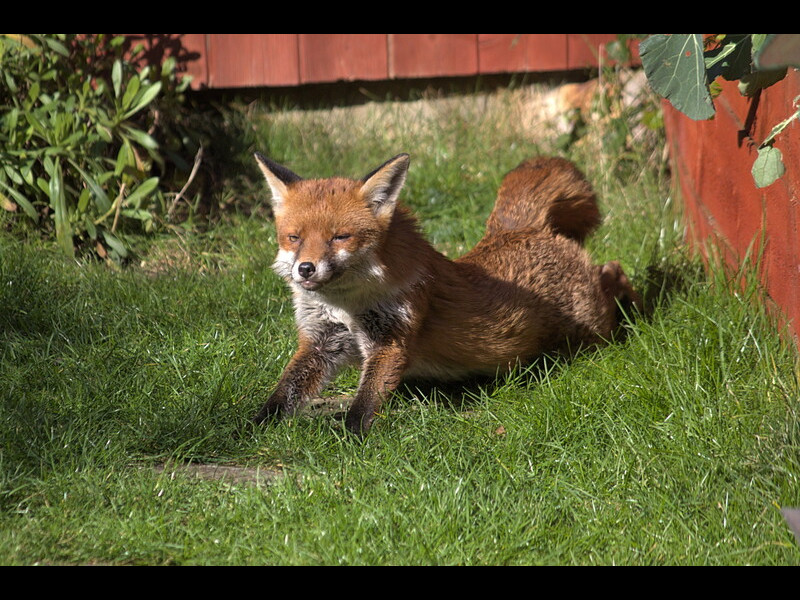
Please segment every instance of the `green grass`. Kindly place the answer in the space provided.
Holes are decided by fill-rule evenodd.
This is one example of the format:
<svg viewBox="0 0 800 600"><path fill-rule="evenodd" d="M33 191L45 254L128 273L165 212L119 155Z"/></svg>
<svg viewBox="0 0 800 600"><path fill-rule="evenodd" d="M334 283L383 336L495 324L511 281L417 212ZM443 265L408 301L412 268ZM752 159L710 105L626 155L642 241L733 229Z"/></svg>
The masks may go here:
<svg viewBox="0 0 800 600"><path fill-rule="evenodd" d="M364 442L347 435L337 415L303 415L259 430L247 421L265 399L294 348L293 316L286 288L269 269L276 249L269 219L238 216L203 233L144 241L138 261L121 270L93 262L65 262L52 245L0 233L0 564L604 564L799 564L800 552L780 513L780 507L800 505L800 436L796 350L777 333L747 268L740 286L718 267L707 274L683 245L683 230L653 146L612 145L600 132L567 149L597 185L608 220L589 244L598 262L618 258L649 299L651 313L631 326L626 340L566 360L548 360L490 384L475 384L456 394L441 390L408 390L392 399ZM459 100L410 117L417 104L376 104L355 119L344 111L295 113L254 110L251 117L261 150L308 177L339 172L358 177L400 151L410 151L413 161L404 199L419 213L426 231L439 248L455 256L478 240L502 174L533 153L556 152L556 133L522 126L519 98L500 92L497 111ZM176 466L203 463L243 466L279 474L262 485L196 477ZM334 382L330 394L352 394L358 375L350 370Z"/></svg>

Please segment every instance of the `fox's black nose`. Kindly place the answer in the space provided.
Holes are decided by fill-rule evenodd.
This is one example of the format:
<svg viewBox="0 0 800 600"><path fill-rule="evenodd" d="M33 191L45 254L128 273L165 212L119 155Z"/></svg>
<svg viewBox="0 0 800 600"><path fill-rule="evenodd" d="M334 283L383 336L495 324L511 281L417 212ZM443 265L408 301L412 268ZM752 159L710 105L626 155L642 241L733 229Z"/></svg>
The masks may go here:
<svg viewBox="0 0 800 600"><path fill-rule="evenodd" d="M313 275L315 271L315 267L313 263L309 262L303 262L298 265L298 272L301 277L307 279Z"/></svg>

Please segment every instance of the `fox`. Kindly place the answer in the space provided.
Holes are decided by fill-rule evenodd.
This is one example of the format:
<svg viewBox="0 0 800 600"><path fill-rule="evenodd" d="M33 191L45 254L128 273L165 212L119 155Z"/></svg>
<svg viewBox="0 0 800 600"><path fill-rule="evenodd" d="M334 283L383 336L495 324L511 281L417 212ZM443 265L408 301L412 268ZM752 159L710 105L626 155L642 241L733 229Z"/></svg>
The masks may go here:
<svg viewBox="0 0 800 600"><path fill-rule="evenodd" d="M620 324L624 311L640 307L641 300L617 260L595 266L583 242L602 222L597 200L591 184L573 162L559 157L535 157L524 161L504 176L481 240L465 255L452 260L440 252L423 236L417 219L400 199L410 165L409 153L398 154L358 180L345 177L305 178L256 151L255 158L270 191L278 248L273 269L291 288L299 345L269 397L253 419L257 424L297 412L346 365L360 365L360 377L355 396L344 417L346 429L363 437L370 429L386 398L406 379L452 381L477 376L494 376L548 353L607 343Z"/></svg>

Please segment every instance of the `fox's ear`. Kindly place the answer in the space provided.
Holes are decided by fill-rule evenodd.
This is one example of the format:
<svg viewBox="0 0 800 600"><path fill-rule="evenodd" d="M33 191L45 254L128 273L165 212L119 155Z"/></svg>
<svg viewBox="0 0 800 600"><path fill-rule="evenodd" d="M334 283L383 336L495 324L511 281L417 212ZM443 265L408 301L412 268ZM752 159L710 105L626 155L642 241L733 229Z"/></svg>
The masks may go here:
<svg viewBox="0 0 800 600"><path fill-rule="evenodd" d="M376 216L380 218L389 218L393 214L399 194L406 180L410 158L406 153L398 155L386 162L363 178L361 192L365 200L372 208Z"/></svg>
<svg viewBox="0 0 800 600"><path fill-rule="evenodd" d="M255 156L260 169L264 175L272 193L272 201L273 209L278 209L282 204L286 194L288 185L303 178L297 175L287 168L269 159L256 151Z"/></svg>

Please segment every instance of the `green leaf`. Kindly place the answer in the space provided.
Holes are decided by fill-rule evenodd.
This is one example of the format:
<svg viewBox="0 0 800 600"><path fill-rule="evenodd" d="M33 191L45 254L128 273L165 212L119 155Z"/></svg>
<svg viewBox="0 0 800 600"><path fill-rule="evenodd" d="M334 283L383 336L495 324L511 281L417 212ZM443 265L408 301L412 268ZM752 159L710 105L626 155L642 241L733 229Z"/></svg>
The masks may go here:
<svg viewBox="0 0 800 600"><path fill-rule="evenodd" d="M34 82L29 89L28 96L32 103L35 103L39 96L41 92L41 90L39 82Z"/></svg>
<svg viewBox="0 0 800 600"><path fill-rule="evenodd" d="M97 236L97 229L91 218L86 213L83 216L84 227L86 231L92 240L96 240Z"/></svg>
<svg viewBox="0 0 800 600"><path fill-rule="evenodd" d="M133 75L129 80L126 86L126 89L122 99L122 110L127 111L139 92L140 88L140 80L137 75Z"/></svg>
<svg viewBox="0 0 800 600"><path fill-rule="evenodd" d="M138 208L138 203L142 201L145 197L151 193L157 188L159 181L159 177L153 177L142 182L127 198L127 204Z"/></svg>
<svg viewBox="0 0 800 600"><path fill-rule="evenodd" d="M67 48L60 42L52 38L48 37L44 39L45 44L52 50L61 55L65 57L69 57L69 52Z"/></svg>
<svg viewBox="0 0 800 600"><path fill-rule="evenodd" d="M695 120L710 119L714 114L715 110L709 93L703 51L703 43L701 34L678 34L672 35L658 34L649 37L640 44L640 55L647 78L654 90L669 101L678 110Z"/></svg>
<svg viewBox="0 0 800 600"><path fill-rule="evenodd" d="M95 203L100 213L107 212L112 204L104 190L91 175L82 169L76 164L74 162L70 161L72 165L79 173L95 197Z"/></svg>
<svg viewBox="0 0 800 600"><path fill-rule="evenodd" d="M22 194L9 186L2 181L0 181L0 185L7 191L18 205L21 206L26 215L35 222L38 222L38 214L32 203Z"/></svg>
<svg viewBox="0 0 800 600"><path fill-rule="evenodd" d="M50 203L54 211L54 215L57 240L63 252L70 257L74 257L74 247L72 237L72 231L69 220L69 216L67 208L63 180L63 176L59 160L56 159L54 171L51 178L49 187Z"/></svg>
<svg viewBox="0 0 800 600"><path fill-rule="evenodd" d="M14 183L18 185L23 185L24 181L22 175L11 165L5 165L4 170L8 178Z"/></svg>
<svg viewBox="0 0 800 600"><path fill-rule="evenodd" d="M766 146L758 149L758 155L752 168L752 175L758 188L762 188L770 185L783 175L785 171L780 150L772 146Z"/></svg>
<svg viewBox="0 0 800 600"><path fill-rule="evenodd" d="M125 171L127 167L135 166L135 159L132 151L130 148L128 143L123 143L118 152L115 164L115 175L120 176Z"/></svg>
<svg viewBox="0 0 800 600"><path fill-rule="evenodd" d="M122 242L112 233L104 229L102 232L103 237L108 245L119 257L123 258L127 257L128 253L126 248Z"/></svg>
<svg viewBox="0 0 800 600"><path fill-rule="evenodd" d="M84 188L81 192L79 196L77 208L79 213L84 213L89 205L89 201L91 194L88 188Z"/></svg>
<svg viewBox="0 0 800 600"><path fill-rule="evenodd" d="M149 150L158 150L158 144L156 140L145 132L130 126L123 124L122 128L131 139L141 146Z"/></svg>
<svg viewBox="0 0 800 600"><path fill-rule="evenodd" d="M101 139L102 139L106 142L111 142L113 138L111 131L108 127L100 123L96 123L95 128Z"/></svg>
<svg viewBox="0 0 800 600"><path fill-rule="evenodd" d="M161 82L157 82L143 89L135 100L135 105L122 116L126 120L148 105L157 96L161 89Z"/></svg>
<svg viewBox="0 0 800 600"><path fill-rule="evenodd" d="M726 34L720 47L707 50L704 54L704 61L707 73L706 77L707 81L712 81L720 76L729 81L737 80L751 73L752 51L752 42L750 34Z"/></svg>
<svg viewBox="0 0 800 600"><path fill-rule="evenodd" d="M43 178L39 177L36 180L36 185L44 194L49 195L49 181Z"/></svg>
<svg viewBox="0 0 800 600"><path fill-rule="evenodd" d="M115 98L119 98L121 90L122 80L122 65L119 59L114 62L112 69L112 74L111 74L114 93Z"/></svg>
<svg viewBox="0 0 800 600"><path fill-rule="evenodd" d="M120 211L123 216L141 221L145 221L152 220L153 214L146 210L142 209L124 209Z"/></svg>
<svg viewBox="0 0 800 600"><path fill-rule="evenodd" d="M38 115L31 112L26 111L24 114L27 121L32 127L34 131L44 139L49 141L49 128L44 122L39 119Z"/></svg>

